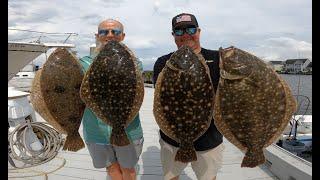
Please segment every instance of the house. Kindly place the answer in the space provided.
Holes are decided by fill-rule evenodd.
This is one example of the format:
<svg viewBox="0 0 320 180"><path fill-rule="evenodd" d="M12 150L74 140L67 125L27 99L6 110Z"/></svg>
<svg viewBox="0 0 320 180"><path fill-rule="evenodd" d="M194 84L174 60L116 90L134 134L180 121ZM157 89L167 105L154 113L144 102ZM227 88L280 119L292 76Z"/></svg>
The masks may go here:
<svg viewBox="0 0 320 180"><path fill-rule="evenodd" d="M276 72L280 72L283 71L284 67L284 61L270 61L269 63L271 64L273 68Z"/></svg>
<svg viewBox="0 0 320 180"><path fill-rule="evenodd" d="M308 66L306 68L306 72L312 72L312 62L310 62Z"/></svg>
<svg viewBox="0 0 320 180"><path fill-rule="evenodd" d="M298 73L305 72L307 67L311 62L308 58L304 58L306 59L288 59L285 61L285 65L284 68L286 72L291 73Z"/></svg>

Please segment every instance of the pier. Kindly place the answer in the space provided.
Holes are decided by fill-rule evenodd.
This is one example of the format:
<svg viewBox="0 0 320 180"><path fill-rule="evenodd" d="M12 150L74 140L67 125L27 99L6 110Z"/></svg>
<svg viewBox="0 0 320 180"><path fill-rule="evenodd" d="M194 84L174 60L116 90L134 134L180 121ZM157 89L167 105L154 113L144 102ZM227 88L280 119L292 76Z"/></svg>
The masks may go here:
<svg viewBox="0 0 320 180"><path fill-rule="evenodd" d="M79 152L60 151L56 158L49 162L38 167L31 168L15 173L9 170L9 180L22 179L13 177L31 176L29 171L38 171L39 176L25 177L24 179L41 180L45 178L52 180L77 180L81 179L88 180L108 180L105 168L97 169L93 167L91 158L87 149L85 148L78 151ZM141 122L144 134L144 143L143 150L136 168L137 170L137 180L162 180L163 178L162 167L160 159L159 130L153 115L153 98L154 88L149 87L145 87L145 97L140 112ZM244 156L242 152L224 138L225 148L223 155L223 164L221 169L217 175L217 180L265 180L278 179L270 170L268 163L254 168L241 168L241 162ZM180 177L181 180L195 180L197 179L189 164ZM43 121L43 119L36 113L37 121ZM79 131L82 137L82 127L81 125ZM12 168L9 164L8 162L8 168Z"/></svg>

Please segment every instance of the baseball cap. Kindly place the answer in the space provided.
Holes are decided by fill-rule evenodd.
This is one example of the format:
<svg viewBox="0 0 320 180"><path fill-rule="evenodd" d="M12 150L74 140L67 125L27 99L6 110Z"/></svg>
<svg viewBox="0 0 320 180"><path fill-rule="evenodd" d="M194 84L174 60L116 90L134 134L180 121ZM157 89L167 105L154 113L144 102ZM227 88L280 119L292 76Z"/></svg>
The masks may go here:
<svg viewBox="0 0 320 180"><path fill-rule="evenodd" d="M187 27L191 25L196 26L194 27L198 27L198 23L195 16L191 14L186 13L182 13L178 15L174 17L173 16L172 23L172 30L173 30L178 27L181 28Z"/></svg>

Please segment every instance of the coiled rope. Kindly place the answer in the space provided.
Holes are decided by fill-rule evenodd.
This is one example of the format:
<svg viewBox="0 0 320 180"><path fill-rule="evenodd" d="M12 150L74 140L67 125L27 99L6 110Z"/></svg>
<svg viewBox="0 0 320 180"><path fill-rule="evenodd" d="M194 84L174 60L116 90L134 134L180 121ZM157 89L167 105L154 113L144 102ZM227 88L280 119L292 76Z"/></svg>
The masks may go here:
<svg viewBox="0 0 320 180"><path fill-rule="evenodd" d="M63 146L64 140L61 134L53 128L46 123L42 122L30 122L30 120L27 120L27 123L19 124L9 135L9 157L16 160L20 161L24 163L21 167L17 167L15 164L11 164L15 167L13 168L8 168L9 173L16 173L20 169L28 168L40 165L50 161L51 160L56 157L61 147ZM32 150L26 143L26 135L29 128L34 131L43 146L42 150L36 151ZM28 170L29 172L33 171L39 173L39 174L33 176L45 175L47 178L47 174L55 171L61 168L66 164L65 159L63 159L62 165L53 171L49 172L38 171L34 170ZM22 176L25 177L33 177L31 176ZM18 178L23 178L19 176Z"/></svg>

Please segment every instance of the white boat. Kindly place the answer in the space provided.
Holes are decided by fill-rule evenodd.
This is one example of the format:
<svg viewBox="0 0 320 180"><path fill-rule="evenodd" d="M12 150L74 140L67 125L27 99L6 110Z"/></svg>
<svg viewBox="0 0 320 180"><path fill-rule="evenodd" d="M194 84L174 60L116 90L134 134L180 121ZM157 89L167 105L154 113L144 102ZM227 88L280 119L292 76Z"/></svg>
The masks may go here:
<svg viewBox="0 0 320 180"><path fill-rule="evenodd" d="M69 48L74 48L76 45L66 43L69 37L77 34L73 33L49 33L27 30L8 29L13 30L17 33L23 32L34 33L40 34L36 41L27 42L17 41L8 41L8 87L14 87L18 90L29 92L30 90L33 78L34 78L36 69L33 61L42 54L47 53L48 49L60 47ZM52 34L57 35L67 36L62 43L50 42L41 42L40 39L44 34L48 35ZM23 34L23 37L28 37L28 34Z"/></svg>
<svg viewBox="0 0 320 180"><path fill-rule="evenodd" d="M302 157L302 155L308 153L312 152L312 115L295 115L290 121L290 122L283 133L280 137L279 140L277 144L281 147L298 156Z"/></svg>
<svg viewBox="0 0 320 180"><path fill-rule="evenodd" d="M35 72L38 70L37 66L36 66L32 63L30 63L21 70L13 77L12 78L8 83L8 87L13 87L17 89L22 91L29 92L31 89L32 82L35 76Z"/></svg>
<svg viewBox="0 0 320 180"><path fill-rule="evenodd" d="M66 44L62 43L60 44L54 43L56 44L50 43L36 43L16 42L10 42L9 40L8 45L8 81L14 77L19 71L20 70L32 61L43 53L45 53L51 48L62 47L71 48L76 47L72 44Z"/></svg>
<svg viewBox="0 0 320 180"><path fill-rule="evenodd" d="M286 128L278 140L277 145L293 154L306 160L312 163L312 115L307 115L308 110L310 103L309 97L302 95L295 95L297 100L298 106L297 111L295 112Z"/></svg>
<svg viewBox="0 0 320 180"><path fill-rule="evenodd" d="M62 43L47 43L39 42L40 38L35 42L26 42L8 41L8 134L10 138L8 142L8 155L9 163L15 168L18 163L20 168L21 167L33 166L37 164L46 162L50 160L50 158L54 158L57 153L53 153L48 160L34 161L41 159L42 147L38 138L32 129L34 125L32 124L37 122L34 109L33 108L29 101L29 93L21 91L29 91L34 78L36 69L32 62L35 59L52 48L56 48L60 47L67 48L74 48L76 45L65 43L68 38L75 33L63 33L69 35L67 39ZM20 128L27 128L22 130L23 134L23 143L17 145L15 141L21 140L20 129L17 137L17 130ZM39 125L44 128L49 128L44 124L39 124L38 122L37 126ZM32 152L37 151L37 156ZM42 34L44 32L38 32Z"/></svg>

